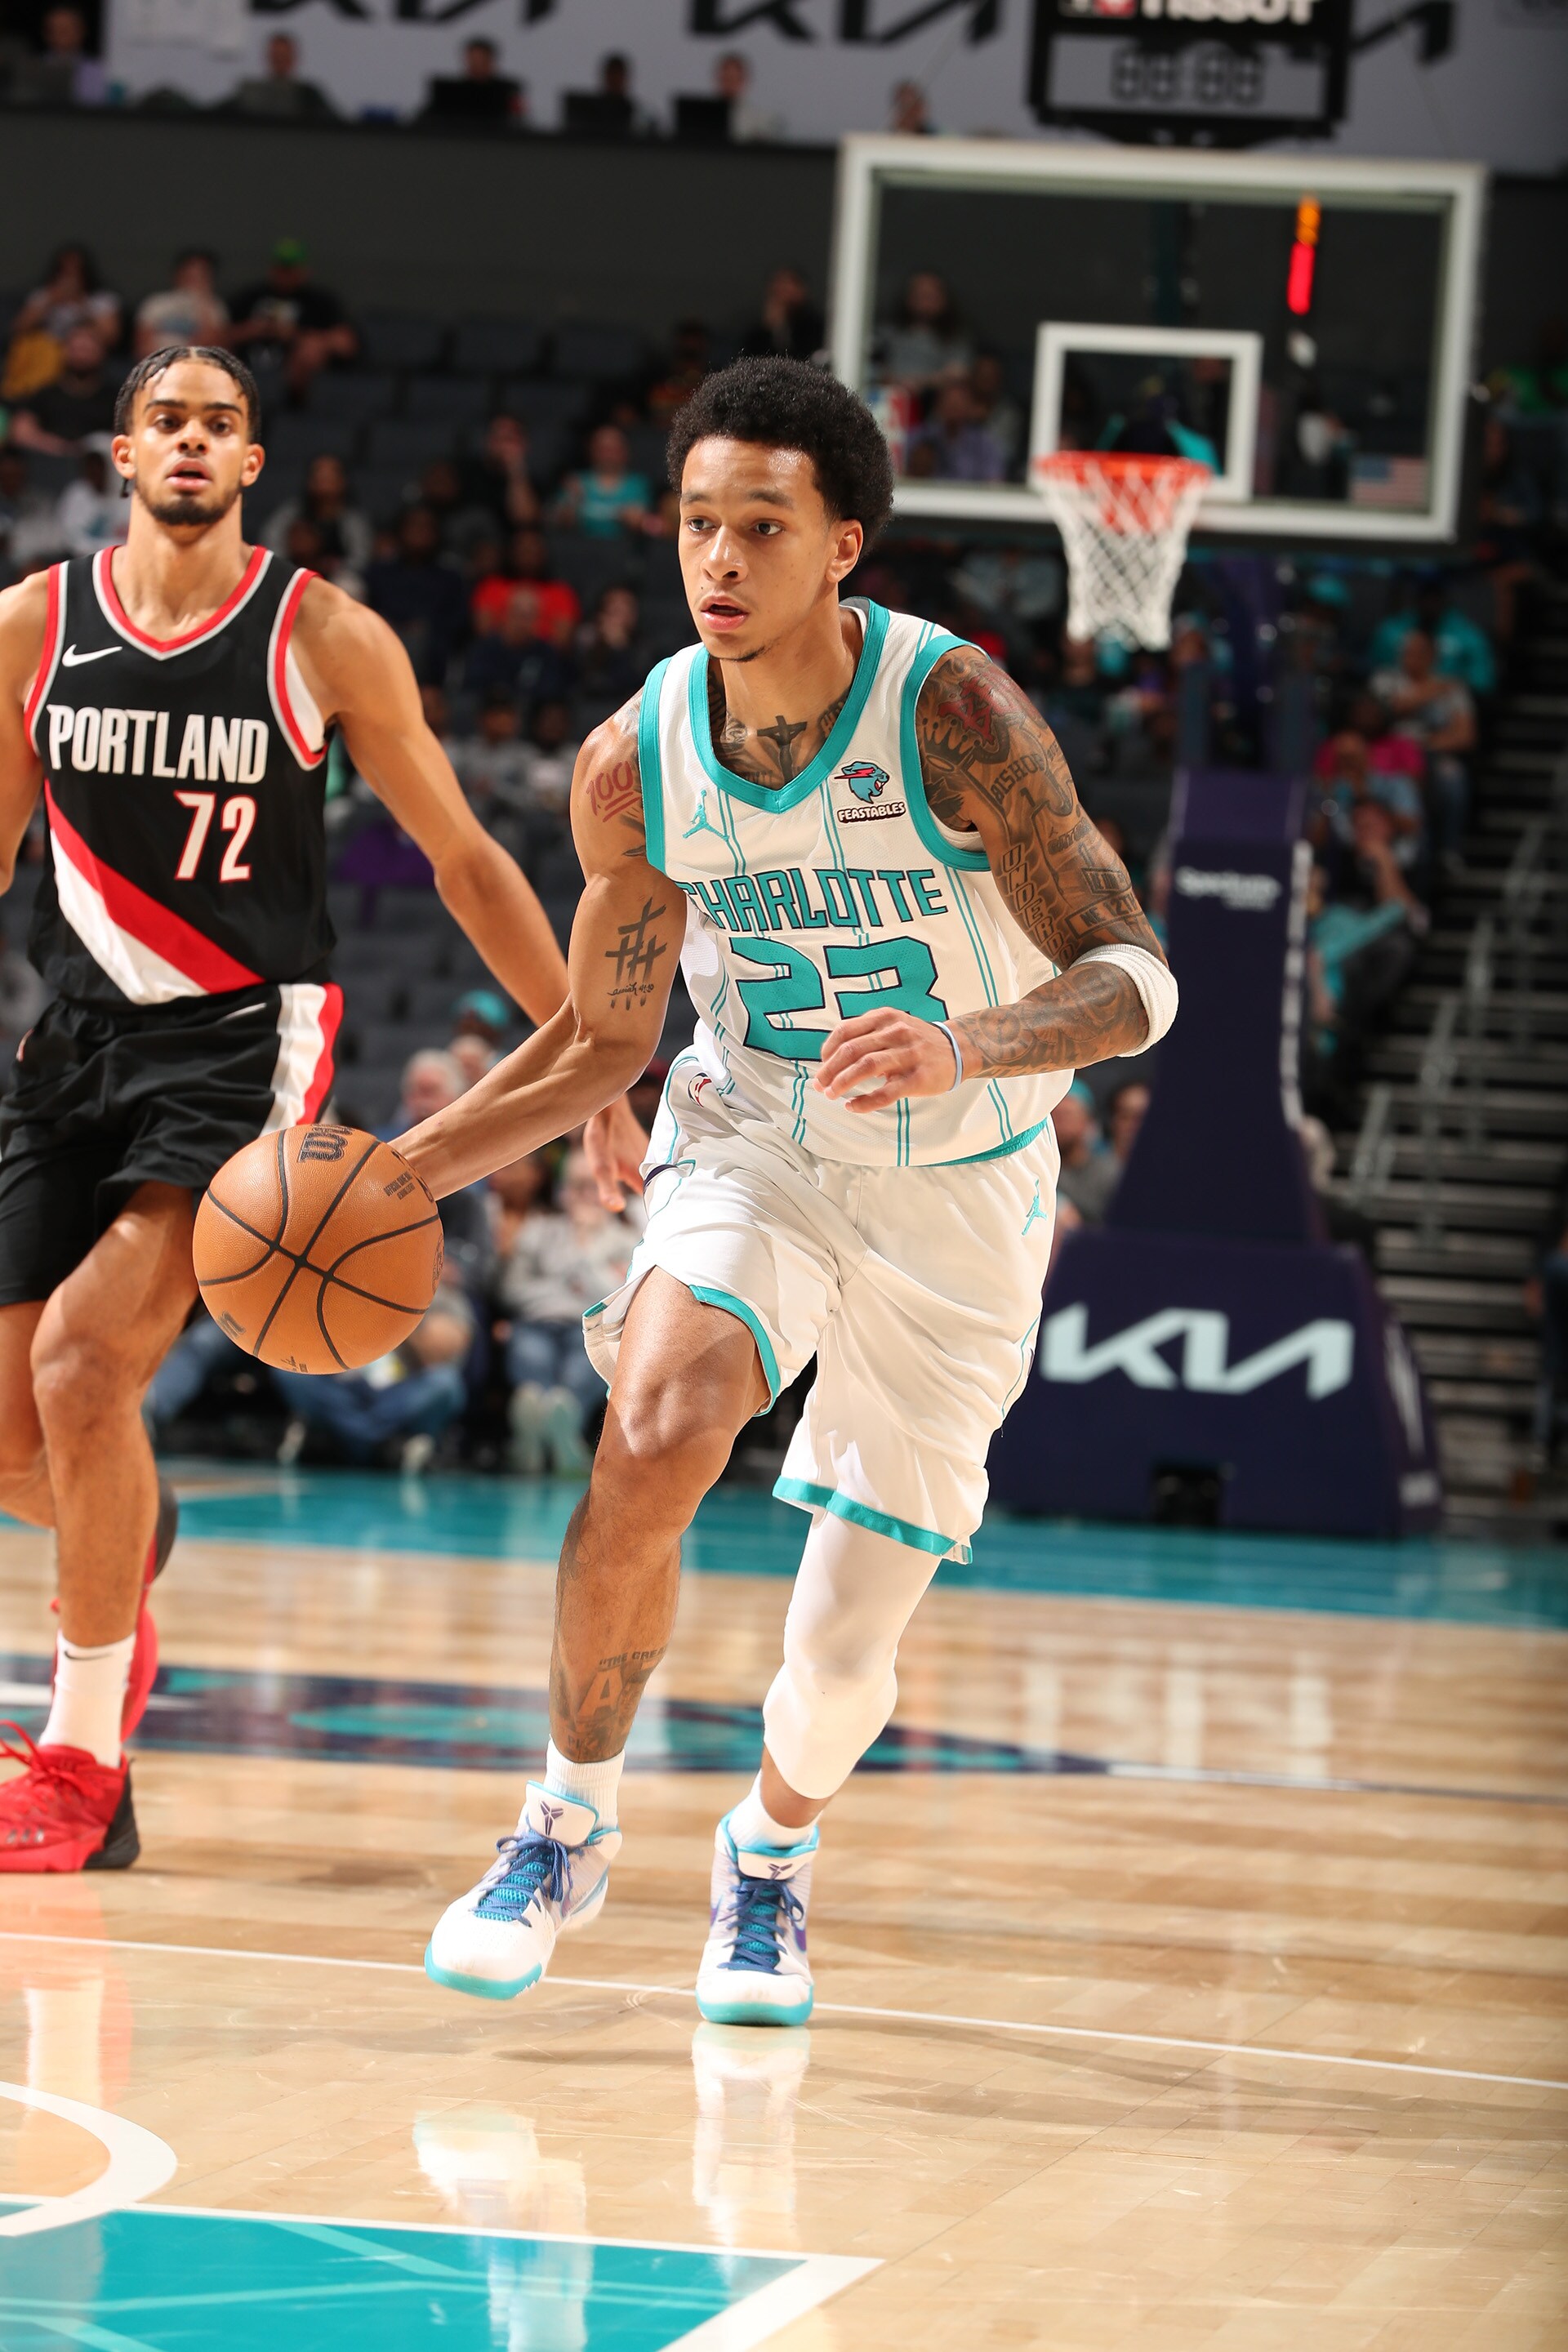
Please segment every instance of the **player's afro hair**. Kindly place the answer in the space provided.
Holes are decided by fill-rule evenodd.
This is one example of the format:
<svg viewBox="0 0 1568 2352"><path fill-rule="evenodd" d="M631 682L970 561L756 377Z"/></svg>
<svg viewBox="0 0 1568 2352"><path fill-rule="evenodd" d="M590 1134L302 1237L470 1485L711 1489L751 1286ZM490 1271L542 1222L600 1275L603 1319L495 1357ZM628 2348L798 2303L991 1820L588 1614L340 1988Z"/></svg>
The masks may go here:
<svg viewBox="0 0 1568 2352"><path fill-rule="evenodd" d="M887 443L865 403L833 376L808 363L784 358L743 358L708 377L678 413L667 443L669 480L679 490L686 460L697 441L714 436L800 451L811 460L823 499L834 519L860 522L868 546L887 523L892 508L893 478Z"/></svg>
<svg viewBox="0 0 1568 2352"><path fill-rule="evenodd" d="M114 428L117 434L130 433L140 394L174 364L188 361L214 366L230 376L246 405L248 435L253 442L260 437L261 406L259 391L254 374L233 352L222 348L184 344L168 346L149 354L137 362L120 385L114 406Z"/></svg>

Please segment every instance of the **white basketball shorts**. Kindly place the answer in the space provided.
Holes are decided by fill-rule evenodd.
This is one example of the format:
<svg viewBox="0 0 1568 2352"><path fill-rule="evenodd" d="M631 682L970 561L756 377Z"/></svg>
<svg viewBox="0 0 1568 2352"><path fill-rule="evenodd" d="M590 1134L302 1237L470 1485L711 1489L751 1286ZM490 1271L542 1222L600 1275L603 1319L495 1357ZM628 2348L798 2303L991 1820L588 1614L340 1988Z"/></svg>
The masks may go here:
<svg viewBox="0 0 1568 2352"><path fill-rule="evenodd" d="M648 1222L623 1286L584 1318L588 1353L610 1382L626 1316L639 1282L656 1265L751 1328L773 1401L816 1354L818 1370L774 1494L805 1508L825 1510L938 1557L966 1559L986 1501L988 1443L1028 1375L1049 1252L1058 1160L1052 1129L1012 1154L939 1167L873 1168L822 1160L721 1092L691 1054L673 1065L645 1167Z"/></svg>

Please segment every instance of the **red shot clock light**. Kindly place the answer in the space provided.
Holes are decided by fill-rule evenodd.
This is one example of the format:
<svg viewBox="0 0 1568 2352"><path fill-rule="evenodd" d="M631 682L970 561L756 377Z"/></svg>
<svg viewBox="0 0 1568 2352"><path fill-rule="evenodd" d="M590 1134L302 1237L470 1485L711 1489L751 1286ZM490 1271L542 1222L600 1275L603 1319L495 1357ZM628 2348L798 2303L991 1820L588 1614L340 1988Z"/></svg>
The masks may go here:
<svg viewBox="0 0 1568 2352"><path fill-rule="evenodd" d="M1289 311L1296 317L1306 318L1311 307L1316 253L1321 224L1321 207L1315 196L1304 196L1298 205L1294 239L1289 258L1286 299Z"/></svg>

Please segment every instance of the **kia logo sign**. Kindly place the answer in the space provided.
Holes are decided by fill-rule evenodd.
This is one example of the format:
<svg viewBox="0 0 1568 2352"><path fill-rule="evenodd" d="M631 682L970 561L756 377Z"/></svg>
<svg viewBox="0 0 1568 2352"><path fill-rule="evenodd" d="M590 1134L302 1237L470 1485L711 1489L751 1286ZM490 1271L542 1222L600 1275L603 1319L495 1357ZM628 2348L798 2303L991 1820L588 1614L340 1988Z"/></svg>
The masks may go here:
<svg viewBox="0 0 1568 2352"><path fill-rule="evenodd" d="M1139 1388L1232 1396L1247 1394L1301 1364L1307 1368L1307 1398L1318 1402L1348 1386L1352 1376L1355 1337L1351 1322L1335 1318L1314 1319L1249 1356L1229 1361L1229 1318L1221 1311L1172 1308L1162 1310L1092 1345L1088 1344L1088 1307L1079 1302L1047 1318L1042 1327L1038 1377L1046 1381L1082 1385L1119 1370ZM1158 1352L1179 1339L1183 1342L1180 1372Z"/></svg>
<svg viewBox="0 0 1568 2352"><path fill-rule="evenodd" d="M1262 912L1273 908L1281 895L1282 884L1278 878L1266 874L1226 870L1209 873L1184 865L1177 869L1173 879L1177 892L1186 898L1217 898L1229 911Z"/></svg>

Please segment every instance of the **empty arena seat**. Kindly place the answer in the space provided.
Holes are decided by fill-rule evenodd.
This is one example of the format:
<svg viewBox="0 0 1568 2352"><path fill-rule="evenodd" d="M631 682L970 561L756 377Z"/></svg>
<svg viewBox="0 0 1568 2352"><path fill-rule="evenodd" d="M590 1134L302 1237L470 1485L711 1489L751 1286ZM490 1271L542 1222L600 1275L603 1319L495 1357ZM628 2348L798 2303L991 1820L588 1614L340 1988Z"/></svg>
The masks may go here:
<svg viewBox="0 0 1568 2352"><path fill-rule="evenodd" d="M616 382L639 373L647 364L647 346L641 334L626 326L574 320L558 326L553 336L552 357L554 373L560 377L585 377L597 382Z"/></svg>
<svg viewBox="0 0 1568 2352"><path fill-rule="evenodd" d="M474 424L489 415L492 406L486 382L478 376L417 375L409 380L405 389L405 414L409 418L462 425Z"/></svg>
<svg viewBox="0 0 1568 2352"><path fill-rule="evenodd" d="M581 438L574 428L562 425L528 426L528 469L531 479L538 486L552 485L577 459Z"/></svg>
<svg viewBox="0 0 1568 2352"><path fill-rule="evenodd" d="M451 952L445 961L455 997L468 988L494 985L493 976L477 947L459 932Z"/></svg>
<svg viewBox="0 0 1568 2352"><path fill-rule="evenodd" d="M571 898L542 899L543 910L558 942L563 950L568 947L579 898L574 894Z"/></svg>
<svg viewBox="0 0 1568 2352"><path fill-rule="evenodd" d="M310 390L306 412L311 416L357 425L389 414L396 404L397 380L392 373L383 371L340 373L324 371L317 376Z"/></svg>
<svg viewBox="0 0 1568 2352"><path fill-rule="evenodd" d="M356 1039L371 1027L396 1020L407 985L396 969L379 968L358 969L345 964L341 953L334 958L335 975L342 990L344 1002L343 1021L344 1034Z"/></svg>
<svg viewBox="0 0 1568 2352"><path fill-rule="evenodd" d="M460 321L455 332L451 359L455 368L465 373L494 375L528 374L540 364L543 345L541 330L531 322L519 320L479 318Z"/></svg>
<svg viewBox="0 0 1568 2352"><path fill-rule="evenodd" d="M697 633L685 598L650 597L644 595L641 610L643 634L651 661L659 659L697 641Z"/></svg>
<svg viewBox="0 0 1568 2352"><path fill-rule="evenodd" d="M28 449L25 454L30 487L57 496L80 477L80 459L74 454L61 454Z"/></svg>
<svg viewBox="0 0 1568 2352"><path fill-rule="evenodd" d="M590 607L607 587L635 580L637 569L637 551L629 539L603 541L566 531L550 533L551 562L554 574L573 588L585 607Z"/></svg>
<svg viewBox="0 0 1568 2352"><path fill-rule="evenodd" d="M395 1123L399 1101L401 1075L404 1057L396 1062L374 1064L359 1061L340 1067L333 1088L332 1107L338 1117L349 1119L351 1123L374 1129Z"/></svg>
<svg viewBox="0 0 1568 2352"><path fill-rule="evenodd" d="M535 877L536 887L542 898L562 903L571 900L574 903L584 886L583 869L571 839L563 839L544 853L539 862Z"/></svg>
<svg viewBox="0 0 1568 2352"><path fill-rule="evenodd" d="M357 469L354 477L355 500L374 523L379 525L395 520L400 509L416 490L415 469L406 465L366 465Z"/></svg>
<svg viewBox="0 0 1568 2352"><path fill-rule="evenodd" d="M504 382L500 390L500 406L507 413L514 415L530 428L574 425L585 415L593 397L593 385L582 381L512 381Z"/></svg>
<svg viewBox="0 0 1568 2352"><path fill-rule="evenodd" d="M376 1022L362 1024L354 1034L357 1041L356 1070L377 1066L396 1074L411 1054L433 1043L429 1035L404 1021Z"/></svg>
<svg viewBox="0 0 1568 2352"><path fill-rule="evenodd" d="M662 489L666 484L668 432L666 427L650 424L641 424L626 429L633 470L646 474L653 483L656 492Z"/></svg>
<svg viewBox="0 0 1568 2352"><path fill-rule="evenodd" d="M438 974L411 982L404 982L405 1018L437 1042L445 1043L452 1031L454 1006L464 990L447 976Z"/></svg>
<svg viewBox="0 0 1568 2352"><path fill-rule="evenodd" d="M334 973L346 984L350 977L387 976L404 982L405 941L394 933L374 929L360 929L362 892L354 886L348 893L353 901L352 916L333 919L339 937L332 957Z"/></svg>
<svg viewBox="0 0 1568 2352"><path fill-rule="evenodd" d="M318 456L331 456L348 462L353 455L358 435L355 425L342 421L288 412L268 425L263 441L268 458L267 478L276 491L281 473L290 468L298 475Z"/></svg>
<svg viewBox="0 0 1568 2352"><path fill-rule="evenodd" d="M378 928L389 931L426 932L456 927L433 887L413 888L395 884L379 890L375 920ZM418 952L423 955L429 942L421 940ZM426 969L422 964L416 971Z"/></svg>
<svg viewBox="0 0 1568 2352"><path fill-rule="evenodd" d="M441 320L424 314L390 310L363 313L361 322L362 343L366 357L374 367L405 371L426 369L437 365L447 330Z"/></svg>
<svg viewBox="0 0 1568 2352"><path fill-rule="evenodd" d="M450 456L454 443L454 429L449 424L427 419L401 417L378 419L367 428L364 446L367 465L377 467L404 467L416 471L430 462Z"/></svg>

